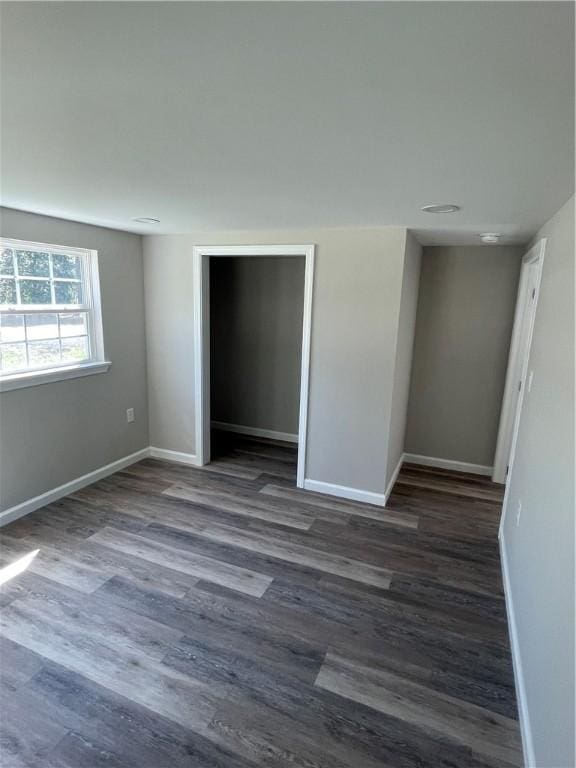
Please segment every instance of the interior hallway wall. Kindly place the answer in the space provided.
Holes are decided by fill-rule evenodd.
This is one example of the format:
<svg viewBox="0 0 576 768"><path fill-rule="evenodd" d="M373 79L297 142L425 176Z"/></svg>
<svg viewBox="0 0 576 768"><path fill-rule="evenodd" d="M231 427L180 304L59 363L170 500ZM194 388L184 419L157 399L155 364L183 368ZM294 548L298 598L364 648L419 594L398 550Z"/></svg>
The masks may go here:
<svg viewBox="0 0 576 768"><path fill-rule="evenodd" d="M7 509L147 447L149 443L148 430L142 239L137 235L11 209L1 209L1 233L3 237L94 249L98 251L105 356L112 364L108 372L0 393L0 492L2 509ZM136 421L131 424L126 422L126 408L135 408Z"/></svg>
<svg viewBox="0 0 576 768"><path fill-rule="evenodd" d="M210 295L211 417L214 421L290 434L296 437L298 432L305 263L304 257L218 257L210 259Z"/></svg>
<svg viewBox="0 0 576 768"><path fill-rule="evenodd" d="M387 485L391 482L403 456L406 432L408 405L417 312L422 253L422 245L407 231L405 249L403 277L399 310L395 367L390 430L390 443L387 466Z"/></svg>
<svg viewBox="0 0 576 768"><path fill-rule="evenodd" d="M516 654L523 675L529 744L529 764L538 768L553 768L576 765L575 744L575 494L574 481L575 459L575 345L574 322L575 298L574 196L540 231L534 241L546 236L547 243L528 368L534 375L530 392L525 392L515 455L509 482L509 495L503 523L501 544L507 565L508 585L507 599L515 620ZM516 516L520 501L522 508L518 526Z"/></svg>
<svg viewBox="0 0 576 768"><path fill-rule="evenodd" d="M377 229L329 229L205 232L174 236L152 236L144 238L146 306L151 444L157 448L195 454L193 302L192 254L194 245L316 244L316 253L312 315L310 376L306 471L307 479L380 494L385 492L399 312L403 277L406 229L389 227Z"/></svg>
<svg viewBox="0 0 576 768"><path fill-rule="evenodd" d="M451 247L425 247L423 251L405 450L409 453L491 467L493 465L521 263L524 248L515 246L455 246Z"/></svg>

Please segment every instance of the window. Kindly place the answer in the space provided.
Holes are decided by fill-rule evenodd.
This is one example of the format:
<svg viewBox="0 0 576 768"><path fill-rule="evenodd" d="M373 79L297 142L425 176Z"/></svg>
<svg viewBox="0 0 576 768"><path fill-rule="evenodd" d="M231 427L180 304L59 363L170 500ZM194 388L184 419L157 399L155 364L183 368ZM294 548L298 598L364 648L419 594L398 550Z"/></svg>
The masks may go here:
<svg viewBox="0 0 576 768"><path fill-rule="evenodd" d="M99 293L97 256L96 251L2 239L0 243L0 381L5 389L107 370L109 364L104 361Z"/></svg>

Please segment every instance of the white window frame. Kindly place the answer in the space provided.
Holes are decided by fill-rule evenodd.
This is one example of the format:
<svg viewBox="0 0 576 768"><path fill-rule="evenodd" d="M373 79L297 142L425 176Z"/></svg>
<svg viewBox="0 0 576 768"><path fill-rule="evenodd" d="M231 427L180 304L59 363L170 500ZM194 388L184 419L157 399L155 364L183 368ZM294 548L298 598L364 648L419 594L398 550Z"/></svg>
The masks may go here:
<svg viewBox="0 0 576 768"><path fill-rule="evenodd" d="M26 305L11 305L7 308L0 308L0 314L5 315L40 314L38 313L85 312L87 317L90 358L86 361L72 365L66 364L10 373L0 373L0 392L107 372L112 364L105 359L104 349L100 288L97 251L78 247L63 246L1 237L0 242L1 249L34 250L50 253L80 256L82 268L83 303L79 305L32 304Z"/></svg>

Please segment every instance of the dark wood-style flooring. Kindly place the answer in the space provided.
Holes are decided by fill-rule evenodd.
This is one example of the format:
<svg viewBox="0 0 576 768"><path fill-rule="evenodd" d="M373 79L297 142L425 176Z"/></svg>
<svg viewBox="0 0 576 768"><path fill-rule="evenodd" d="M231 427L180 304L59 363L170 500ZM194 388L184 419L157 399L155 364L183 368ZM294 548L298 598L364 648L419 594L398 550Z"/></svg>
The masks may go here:
<svg viewBox="0 0 576 768"><path fill-rule="evenodd" d="M28 566L1 587L0 651L2 675L0 693L2 768L246 768L253 766L304 768L505 768L522 762L496 536L501 502L500 489L483 478L408 465L402 469L387 510L295 490L295 451L290 447L237 438L214 463L202 469L147 459L3 528L0 567L19 561Z"/></svg>

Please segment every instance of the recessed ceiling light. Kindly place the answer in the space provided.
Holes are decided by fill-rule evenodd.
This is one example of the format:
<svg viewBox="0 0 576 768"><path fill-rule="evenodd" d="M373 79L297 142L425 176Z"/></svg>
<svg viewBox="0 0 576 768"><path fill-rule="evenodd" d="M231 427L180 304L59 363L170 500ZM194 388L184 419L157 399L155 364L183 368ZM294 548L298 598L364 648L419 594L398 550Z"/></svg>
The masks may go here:
<svg viewBox="0 0 576 768"><path fill-rule="evenodd" d="M150 217L138 217L133 219L134 222L145 224L155 224L160 223L160 220L156 218Z"/></svg>
<svg viewBox="0 0 576 768"><path fill-rule="evenodd" d="M498 233L484 233L480 235L480 239L487 244L493 244L498 243L502 236Z"/></svg>
<svg viewBox="0 0 576 768"><path fill-rule="evenodd" d="M430 204L422 207L421 210L427 213L451 213L456 212L460 210L460 206L453 204Z"/></svg>

